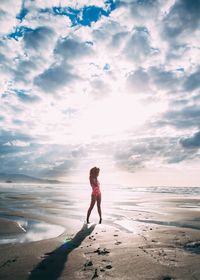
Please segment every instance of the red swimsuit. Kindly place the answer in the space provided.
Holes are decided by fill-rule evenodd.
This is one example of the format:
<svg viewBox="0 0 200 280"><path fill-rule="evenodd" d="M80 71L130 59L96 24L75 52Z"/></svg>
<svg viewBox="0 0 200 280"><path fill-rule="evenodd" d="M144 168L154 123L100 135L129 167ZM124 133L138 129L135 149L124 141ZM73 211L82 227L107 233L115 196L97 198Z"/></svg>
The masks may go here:
<svg viewBox="0 0 200 280"><path fill-rule="evenodd" d="M100 195L101 195L100 189L100 185L97 179L93 178L90 178L90 183L92 187L92 195L94 195L96 197Z"/></svg>

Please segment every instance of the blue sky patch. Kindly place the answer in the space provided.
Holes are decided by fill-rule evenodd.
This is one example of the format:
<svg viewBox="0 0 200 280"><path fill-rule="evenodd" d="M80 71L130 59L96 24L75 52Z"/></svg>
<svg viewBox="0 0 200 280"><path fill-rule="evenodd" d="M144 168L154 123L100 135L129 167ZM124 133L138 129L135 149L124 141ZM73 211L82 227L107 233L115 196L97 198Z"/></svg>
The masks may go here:
<svg viewBox="0 0 200 280"><path fill-rule="evenodd" d="M93 6L85 6L81 9L75 9L68 7L54 7L51 9L41 9L40 12L43 13L52 13L55 15L67 16L70 19L72 26L80 25L85 26L91 26L92 22L96 22L102 17L100 16L104 16L108 17L112 11L116 8L116 4L114 0L107 0L106 2L105 0L106 8L106 9L92 5Z"/></svg>
<svg viewBox="0 0 200 280"><path fill-rule="evenodd" d="M23 90L14 90L14 92L22 102L26 103L35 102L39 101L41 99L37 96L34 96L28 93Z"/></svg>
<svg viewBox="0 0 200 280"><path fill-rule="evenodd" d="M106 71L110 70L110 65L107 63L106 63L103 68L104 71Z"/></svg>
<svg viewBox="0 0 200 280"><path fill-rule="evenodd" d="M24 18L25 18L29 11L27 11L29 10L25 8L25 0L23 0L22 3L20 12L16 15L16 18L20 20L22 22Z"/></svg>
<svg viewBox="0 0 200 280"><path fill-rule="evenodd" d="M20 14L17 14L16 18L20 20L21 22L23 20L28 13L28 9L27 9L23 7L22 8L19 13Z"/></svg>
<svg viewBox="0 0 200 280"><path fill-rule="evenodd" d="M22 37L23 37L26 32L30 32L34 30L33 29L28 27L22 26L18 27L16 27L15 31L7 35L7 37L13 39L17 40Z"/></svg>

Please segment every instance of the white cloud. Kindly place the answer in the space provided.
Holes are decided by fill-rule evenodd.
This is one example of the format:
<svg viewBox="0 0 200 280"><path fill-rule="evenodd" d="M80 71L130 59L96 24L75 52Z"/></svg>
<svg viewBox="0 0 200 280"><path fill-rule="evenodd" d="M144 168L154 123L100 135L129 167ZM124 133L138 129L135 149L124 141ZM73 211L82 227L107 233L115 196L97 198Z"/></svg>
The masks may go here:
<svg viewBox="0 0 200 280"><path fill-rule="evenodd" d="M79 9L86 5L88 6L91 5L95 5L99 7L105 7L105 4L103 0L82 0L81 2L77 0L53 0L50 2L47 0L38 0L37 2L37 6L43 8L50 8L56 6L65 7L67 7L65 6L74 8ZM29 5L31 5L31 1L29 0Z"/></svg>
<svg viewBox="0 0 200 280"><path fill-rule="evenodd" d="M35 50L36 52L40 52L44 47L45 51L49 51L52 49L52 45L50 49L49 44L50 43L54 40L55 34L53 30L47 27L43 26L42 26L33 30L25 32L23 39L25 47L25 49L31 50ZM49 50L48 48L49 46Z"/></svg>
<svg viewBox="0 0 200 280"><path fill-rule="evenodd" d="M73 37L71 36L72 37L67 37L59 40L56 45L54 51L55 54L60 56L62 59L69 60L79 59L80 60L81 58L86 56L88 58L93 52L92 48L90 43L86 42L80 42L80 38Z"/></svg>
<svg viewBox="0 0 200 280"><path fill-rule="evenodd" d="M66 172L77 171L77 166L82 160L88 167L94 162L122 168L131 172L138 170L156 170L159 174L159 167L168 169L171 164L177 167L192 161L198 162L199 100L199 63L195 57L199 57L198 22L199 0L193 6L185 1L117 1L116 9L107 16L103 16L87 25L78 24L73 26L69 16L53 13L52 6L67 8L81 9L85 6L95 5L106 10L106 1L64 1L26 1L24 6L14 1L1 1L0 19L3 29L0 44L1 79L0 84L2 90L1 115L0 120L6 130L1 134L0 147L2 154L0 158L4 170L14 171L22 167L23 172L50 176L63 177ZM16 19L23 7L27 9L22 20Z"/></svg>
<svg viewBox="0 0 200 280"><path fill-rule="evenodd" d="M4 35L8 33L17 25L18 21L16 18L16 14L20 11L21 5L20 1L8 0L9 1L2 0L0 4L0 24L1 28L0 35Z"/></svg>
<svg viewBox="0 0 200 280"><path fill-rule="evenodd" d="M71 71L71 69L70 65L66 64L61 64L57 65L53 65L51 66L41 74L34 78L34 84L41 88L44 92L56 94L58 90L66 85L71 83L77 79L79 79L79 77Z"/></svg>
<svg viewBox="0 0 200 280"><path fill-rule="evenodd" d="M149 75L144 70L139 68L135 72L131 73L130 74L127 78L127 88L130 92L134 94L143 93L151 93L151 90L149 86Z"/></svg>

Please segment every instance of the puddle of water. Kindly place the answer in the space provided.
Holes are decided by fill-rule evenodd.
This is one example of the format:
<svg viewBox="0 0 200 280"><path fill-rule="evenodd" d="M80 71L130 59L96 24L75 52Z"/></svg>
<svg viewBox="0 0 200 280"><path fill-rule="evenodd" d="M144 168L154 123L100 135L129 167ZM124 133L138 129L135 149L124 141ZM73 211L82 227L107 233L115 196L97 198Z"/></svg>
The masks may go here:
<svg viewBox="0 0 200 280"><path fill-rule="evenodd" d="M179 222L167 221L151 220L147 220L137 219L136 221L144 223L156 224L159 225L172 226L184 228L187 228L200 230L200 226L196 226L192 224L187 223L189 224Z"/></svg>
<svg viewBox="0 0 200 280"><path fill-rule="evenodd" d="M5 215L0 215L3 217L10 220L15 221L18 225L25 232L18 234L1 234L0 237L0 244L19 243L31 242L35 241L39 241L56 237L62 234L65 230L65 228L61 226L57 225L53 225L42 221L31 220L27 220L21 217Z"/></svg>
<svg viewBox="0 0 200 280"><path fill-rule="evenodd" d="M184 247L184 249L191 252L196 254L200 254L200 241L194 241L196 242L191 242L186 244Z"/></svg>

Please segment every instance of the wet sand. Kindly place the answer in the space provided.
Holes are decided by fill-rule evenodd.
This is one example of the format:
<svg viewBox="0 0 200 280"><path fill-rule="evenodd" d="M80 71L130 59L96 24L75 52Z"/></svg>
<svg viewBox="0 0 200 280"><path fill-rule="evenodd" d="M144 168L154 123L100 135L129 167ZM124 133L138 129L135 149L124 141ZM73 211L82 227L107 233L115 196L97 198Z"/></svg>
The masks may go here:
<svg viewBox="0 0 200 280"><path fill-rule="evenodd" d="M10 280L21 279L37 280L44 279L54 280L59 279L96 279L134 279L180 279L184 280L195 279L200 279L200 252L199 233L195 230L173 228L165 226L159 226L151 227L147 224L140 234L126 233L114 227L106 225L85 224L74 233L68 236L64 234L56 238L37 242L9 245L1 245L1 250L0 279Z"/></svg>
<svg viewBox="0 0 200 280"><path fill-rule="evenodd" d="M5 234L13 234L22 233L23 231L23 230L19 225L17 222L8 220L6 219L1 218L0 221L0 235Z"/></svg>
<svg viewBox="0 0 200 280"><path fill-rule="evenodd" d="M182 280L195 280L200 279L200 210L199 206L200 200L197 196L191 197L169 195L162 198L158 193L152 196L137 193L136 197L138 203L128 200L106 209L113 212L109 214L105 212L105 217L102 224L97 224L98 217L94 208L90 224L84 223L84 212L82 218L71 209L71 214L60 212L60 205L51 202L37 205L40 211L25 213L24 209L12 209L0 208L1 213L5 218L0 218L0 235L1 239L13 234L26 234L17 222L8 217L21 217L21 221L38 221L65 228L61 234L55 232L55 237L34 241L26 241L0 245L0 279L9 280L30 280L99 279L128 279L148 280L152 279L163 280L177 279ZM31 228L24 226L27 233ZM116 216L121 210L122 216ZM49 214L45 211L49 208ZM40 229L37 235L41 234Z"/></svg>

